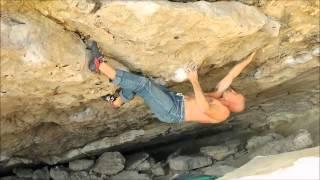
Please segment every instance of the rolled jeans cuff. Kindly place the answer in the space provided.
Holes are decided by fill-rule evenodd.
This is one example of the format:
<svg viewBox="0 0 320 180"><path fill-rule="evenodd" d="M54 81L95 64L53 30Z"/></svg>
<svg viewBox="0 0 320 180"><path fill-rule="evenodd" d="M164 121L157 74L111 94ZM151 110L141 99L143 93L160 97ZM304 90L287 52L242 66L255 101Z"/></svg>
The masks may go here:
<svg viewBox="0 0 320 180"><path fill-rule="evenodd" d="M124 102L126 103L130 101L131 99L126 98L123 94L122 89L119 93L119 95Z"/></svg>

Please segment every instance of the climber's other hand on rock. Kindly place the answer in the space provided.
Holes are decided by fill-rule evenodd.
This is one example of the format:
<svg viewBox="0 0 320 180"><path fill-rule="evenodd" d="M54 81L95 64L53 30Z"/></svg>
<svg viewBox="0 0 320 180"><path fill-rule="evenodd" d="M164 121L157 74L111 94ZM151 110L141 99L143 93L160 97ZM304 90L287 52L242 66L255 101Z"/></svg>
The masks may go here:
<svg viewBox="0 0 320 180"><path fill-rule="evenodd" d="M198 80L198 75L197 70L198 66L196 64L192 63L191 63L187 65L185 69L186 72L188 76L188 80L189 79L191 83L199 81Z"/></svg>

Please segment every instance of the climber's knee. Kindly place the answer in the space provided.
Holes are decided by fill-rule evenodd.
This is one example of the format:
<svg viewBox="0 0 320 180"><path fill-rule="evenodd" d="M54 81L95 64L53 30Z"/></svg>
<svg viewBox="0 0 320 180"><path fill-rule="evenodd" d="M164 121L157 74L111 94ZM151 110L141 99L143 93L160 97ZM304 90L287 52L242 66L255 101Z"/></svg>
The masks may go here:
<svg viewBox="0 0 320 180"><path fill-rule="evenodd" d="M138 93L142 91L146 90L151 87L151 83L152 83L148 78L140 76L137 80L138 81L138 85L136 90L134 90Z"/></svg>

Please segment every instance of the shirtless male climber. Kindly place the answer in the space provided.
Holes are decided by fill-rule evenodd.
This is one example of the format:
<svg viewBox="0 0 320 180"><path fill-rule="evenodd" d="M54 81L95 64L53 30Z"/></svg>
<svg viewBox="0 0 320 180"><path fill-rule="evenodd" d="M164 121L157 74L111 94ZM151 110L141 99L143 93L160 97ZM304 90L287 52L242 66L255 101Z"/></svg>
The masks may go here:
<svg viewBox="0 0 320 180"><path fill-rule="evenodd" d="M189 80L193 86L194 94L193 96L184 96L179 93L174 92L161 85L157 84L145 77L137 75L124 71L116 69L104 62L95 41L88 41L88 49L91 50L90 56L87 61L88 67L91 71L96 73L100 72L105 75L116 85L120 86L120 92L115 94L103 96L103 99L109 102L113 107L118 108L123 104L133 99L135 95L142 97L151 110L156 116L161 121L168 123L198 122L203 123L219 123L225 121L229 116L231 112L242 112L245 108L245 99L243 95L229 88L231 83L252 60L255 54L255 51L239 64L235 65L227 75L218 83L214 92L204 93L202 90L198 80L197 67L194 65L190 65L185 69Z"/></svg>

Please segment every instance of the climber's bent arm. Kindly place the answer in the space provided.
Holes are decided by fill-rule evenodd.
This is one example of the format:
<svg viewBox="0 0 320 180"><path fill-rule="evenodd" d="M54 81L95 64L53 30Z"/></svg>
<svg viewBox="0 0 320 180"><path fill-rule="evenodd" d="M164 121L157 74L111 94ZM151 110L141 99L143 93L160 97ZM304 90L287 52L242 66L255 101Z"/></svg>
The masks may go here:
<svg viewBox="0 0 320 180"><path fill-rule="evenodd" d="M197 104L201 111L211 118L212 118L211 124L212 123L217 123L221 122L225 120L229 117L230 113L230 112L227 107L225 107L222 103L217 100L213 100L213 102L209 104L206 98L205 97L198 80L193 80L195 81L191 81L194 91L195 95L195 99Z"/></svg>
<svg viewBox="0 0 320 180"><path fill-rule="evenodd" d="M191 85L192 84L195 95L195 99L198 106L202 112L206 112L209 111L210 106L208 102L205 97L200 85L200 84L196 78L195 80L191 81Z"/></svg>

